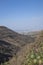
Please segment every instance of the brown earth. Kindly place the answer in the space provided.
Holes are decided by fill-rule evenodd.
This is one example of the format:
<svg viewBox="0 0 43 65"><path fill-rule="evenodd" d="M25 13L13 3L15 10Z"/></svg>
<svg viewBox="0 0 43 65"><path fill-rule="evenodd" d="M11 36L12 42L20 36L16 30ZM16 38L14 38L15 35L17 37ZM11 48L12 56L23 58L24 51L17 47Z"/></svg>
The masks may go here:
<svg viewBox="0 0 43 65"><path fill-rule="evenodd" d="M21 65L21 64L24 60L26 58L24 58L27 53L28 51L29 53L29 49L33 47L30 46L33 46L35 43L37 39L40 34L39 35L40 32L37 33L39 34L34 35L36 34L32 35L26 35L20 34L7 28L8 27L0 26L0 64L3 63L5 63L5 65ZM42 32L41 34L43 34ZM41 39L42 41L42 38Z"/></svg>

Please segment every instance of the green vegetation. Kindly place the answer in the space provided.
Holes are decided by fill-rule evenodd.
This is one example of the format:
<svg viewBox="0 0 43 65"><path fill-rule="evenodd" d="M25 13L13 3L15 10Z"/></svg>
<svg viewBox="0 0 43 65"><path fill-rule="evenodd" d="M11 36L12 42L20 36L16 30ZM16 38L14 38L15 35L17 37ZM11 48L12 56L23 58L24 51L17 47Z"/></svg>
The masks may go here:
<svg viewBox="0 0 43 65"><path fill-rule="evenodd" d="M38 47L34 46L36 47L33 47L33 49L31 49L30 53L27 54L25 58L25 60L22 65L42 65L43 63L43 43L39 43L41 44L37 43L40 45Z"/></svg>
<svg viewBox="0 0 43 65"><path fill-rule="evenodd" d="M37 51L36 51L32 49L30 53L27 54L24 62L22 65L39 65L43 64L43 51L42 53L43 45L42 47L37 49Z"/></svg>
<svg viewBox="0 0 43 65"><path fill-rule="evenodd" d="M21 64L24 65L43 65L43 31L38 35L40 36L37 36L35 44L31 47L33 48L30 48L30 52L25 56L25 59L23 63Z"/></svg>

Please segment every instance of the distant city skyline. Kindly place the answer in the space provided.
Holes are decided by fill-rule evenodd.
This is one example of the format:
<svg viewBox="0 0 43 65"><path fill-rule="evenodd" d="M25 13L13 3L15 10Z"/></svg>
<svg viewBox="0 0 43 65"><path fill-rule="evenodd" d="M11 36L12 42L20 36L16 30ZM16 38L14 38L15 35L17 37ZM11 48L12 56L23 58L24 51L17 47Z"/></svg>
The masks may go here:
<svg viewBox="0 0 43 65"><path fill-rule="evenodd" d="M25 31L25 30L29 31L42 30L43 30L43 0L0 0L0 26L5 26L16 31Z"/></svg>

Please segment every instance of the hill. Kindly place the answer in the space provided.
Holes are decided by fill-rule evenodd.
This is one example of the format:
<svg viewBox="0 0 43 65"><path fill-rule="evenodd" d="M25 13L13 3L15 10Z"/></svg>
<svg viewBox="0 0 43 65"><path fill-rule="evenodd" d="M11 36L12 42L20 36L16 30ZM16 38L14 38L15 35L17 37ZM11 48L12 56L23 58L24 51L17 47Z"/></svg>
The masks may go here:
<svg viewBox="0 0 43 65"><path fill-rule="evenodd" d="M10 60L8 65L14 65L15 64L15 65L43 65L43 31L39 31L38 35L35 35L37 37L35 38L35 42L34 43L26 44L25 46L22 47L21 51L17 53L17 56L16 56L16 61L15 60L14 58L11 61ZM15 63L15 62L17 62ZM14 62L15 61L15 62Z"/></svg>
<svg viewBox="0 0 43 65"><path fill-rule="evenodd" d="M20 65L43 65L43 31L40 31L39 34L38 34L36 39L35 42L29 45L26 45L28 46L24 48L26 48L25 50L25 52L27 48L27 51L24 55L24 59L21 63L23 64ZM28 49L28 47L29 47L29 48Z"/></svg>
<svg viewBox="0 0 43 65"><path fill-rule="evenodd" d="M0 26L0 39L5 40L3 41L11 42L9 43L17 45L21 46L29 42L29 43L34 42L34 38L32 38L32 37L27 35L23 35L11 30L6 27L2 26ZM15 43L16 43L17 44L15 44Z"/></svg>
<svg viewBox="0 0 43 65"><path fill-rule="evenodd" d="M43 31L33 32L30 33L26 35L17 33L18 32L13 31L6 27L2 26L0 26L0 65L43 65ZM40 57L40 58L39 59L39 57ZM37 60L37 58L38 58L38 59Z"/></svg>
<svg viewBox="0 0 43 65"><path fill-rule="evenodd" d="M16 55L17 55L18 52L20 52L21 48L28 44L29 43L36 41L35 40L35 38L34 38L29 35L30 36L26 35L23 35L9 29L9 28L2 26L0 26L0 63L3 63L11 58Z"/></svg>

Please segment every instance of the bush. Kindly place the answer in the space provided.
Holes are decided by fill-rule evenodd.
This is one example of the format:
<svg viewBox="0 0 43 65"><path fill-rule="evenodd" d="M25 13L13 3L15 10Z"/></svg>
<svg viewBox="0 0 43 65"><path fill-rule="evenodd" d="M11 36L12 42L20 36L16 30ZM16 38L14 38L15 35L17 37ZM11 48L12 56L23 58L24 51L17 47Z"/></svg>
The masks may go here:
<svg viewBox="0 0 43 65"><path fill-rule="evenodd" d="M43 45L43 42L41 46L42 47L39 46L37 49L40 51L36 52L36 49L32 49L31 52L26 55L26 58L23 64L24 65L41 65L42 64L43 65L43 50L42 52L43 49L42 49Z"/></svg>

